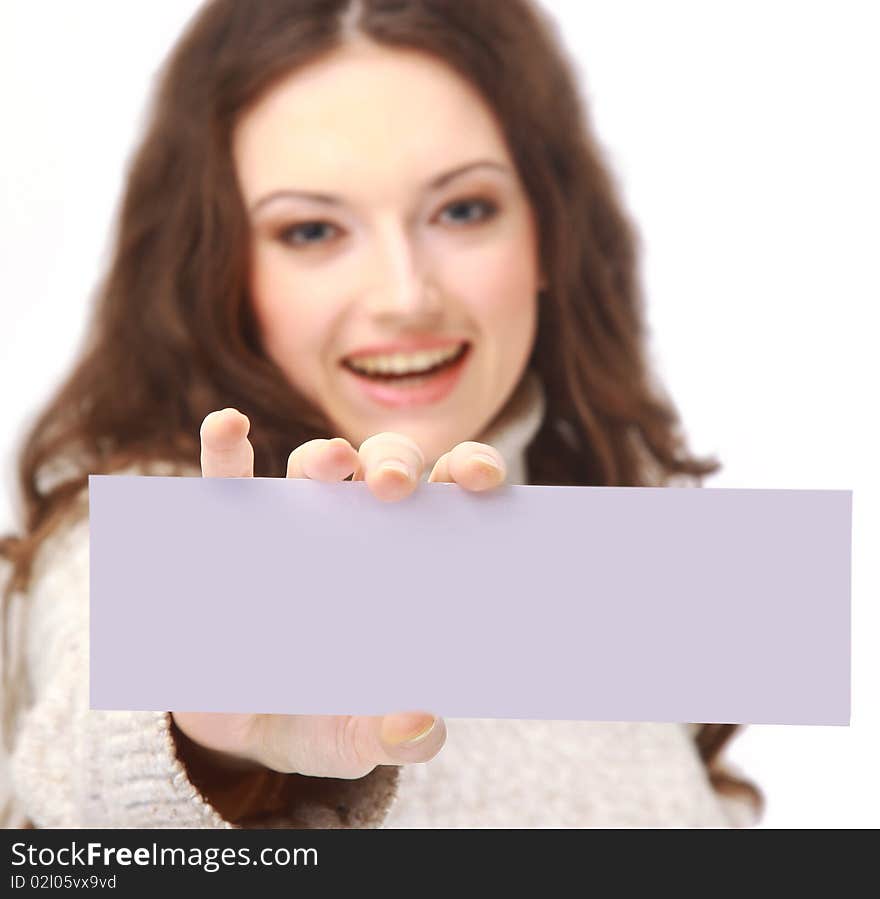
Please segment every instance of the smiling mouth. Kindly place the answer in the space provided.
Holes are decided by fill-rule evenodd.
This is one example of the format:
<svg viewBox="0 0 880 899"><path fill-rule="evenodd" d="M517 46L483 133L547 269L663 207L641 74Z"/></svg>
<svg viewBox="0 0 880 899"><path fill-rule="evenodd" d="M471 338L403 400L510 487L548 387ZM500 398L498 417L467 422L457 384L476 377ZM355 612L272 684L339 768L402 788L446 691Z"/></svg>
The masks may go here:
<svg viewBox="0 0 880 899"><path fill-rule="evenodd" d="M445 370L453 367L461 361L470 348L470 344L465 340L458 348L453 355L435 364L419 368L417 364L408 365L401 357L389 356L382 361L368 367L354 365L351 360L343 359L341 364L349 371L358 376L369 380L381 382L407 382L420 383Z"/></svg>

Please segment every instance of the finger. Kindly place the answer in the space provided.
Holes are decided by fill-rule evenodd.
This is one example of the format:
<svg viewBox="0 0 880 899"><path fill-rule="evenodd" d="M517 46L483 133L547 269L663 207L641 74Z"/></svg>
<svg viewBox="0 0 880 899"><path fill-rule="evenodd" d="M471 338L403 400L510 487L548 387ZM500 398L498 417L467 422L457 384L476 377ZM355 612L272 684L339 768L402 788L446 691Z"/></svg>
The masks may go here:
<svg viewBox="0 0 880 899"><path fill-rule="evenodd" d="M352 477L352 481L361 481L365 480L366 469L363 462L359 454L358 459L358 464L356 469Z"/></svg>
<svg viewBox="0 0 880 899"><path fill-rule="evenodd" d="M423 453L415 441L405 435L392 432L381 432L366 439L360 446L358 452L364 469L363 478L368 484L372 492L382 501L394 501L402 499L412 493L418 485L425 465Z"/></svg>
<svg viewBox="0 0 880 899"><path fill-rule="evenodd" d="M263 764L279 771L317 777L358 778L365 776L377 765L395 765L428 761L436 755L445 743L446 727L442 718L421 712L381 716L325 716L269 715L261 716L262 736L258 755Z"/></svg>
<svg viewBox="0 0 880 899"><path fill-rule="evenodd" d="M316 439L305 442L291 452L288 459L287 478L306 478L330 482L343 480L357 470L359 459L357 451L342 436L330 439Z"/></svg>
<svg viewBox="0 0 880 899"><path fill-rule="evenodd" d="M429 482L454 482L471 491L481 491L494 488L503 483L508 475L505 460L499 451L490 445L471 441L461 443L438 459L428 479Z"/></svg>
<svg viewBox="0 0 880 899"><path fill-rule="evenodd" d="M446 452L437 460L428 478L428 482L454 482L449 470L449 459L452 452Z"/></svg>
<svg viewBox="0 0 880 899"><path fill-rule="evenodd" d="M222 410L211 412L204 419L200 429L202 476L207 477L253 477L254 465L254 454L253 447L247 437L250 427L249 418L234 408L227 408Z"/></svg>

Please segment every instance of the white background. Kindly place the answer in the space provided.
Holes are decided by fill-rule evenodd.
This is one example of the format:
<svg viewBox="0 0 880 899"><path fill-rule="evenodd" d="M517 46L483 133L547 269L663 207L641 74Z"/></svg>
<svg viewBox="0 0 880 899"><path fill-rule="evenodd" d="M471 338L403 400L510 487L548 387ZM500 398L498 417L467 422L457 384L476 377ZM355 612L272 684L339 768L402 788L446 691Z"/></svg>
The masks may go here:
<svg viewBox="0 0 880 899"><path fill-rule="evenodd" d="M825 488L853 490L853 709L851 727L752 726L734 745L730 757L764 788L769 803L763 826L875 826L880 821L878 616L877 341L880 140L878 136L878 8L874 2L588 2L584 0L542 0L553 13L578 69L594 122L641 232L653 354L683 418L694 452L717 454L725 466L708 487ZM191 0L155 0L147 5L106 1L38 3L5 1L0 9L3 208L0 217L0 397L2 401L0 529L12 525L13 455L24 426L76 354L97 277L108 257L110 221L119 198L123 168L134 146L154 71L197 4Z"/></svg>

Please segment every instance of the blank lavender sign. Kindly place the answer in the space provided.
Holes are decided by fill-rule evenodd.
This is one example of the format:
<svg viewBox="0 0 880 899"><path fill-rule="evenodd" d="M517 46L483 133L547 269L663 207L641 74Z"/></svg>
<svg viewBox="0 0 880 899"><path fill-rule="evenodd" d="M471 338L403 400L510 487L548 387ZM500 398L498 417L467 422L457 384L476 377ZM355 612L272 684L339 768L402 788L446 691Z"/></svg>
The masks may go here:
<svg viewBox="0 0 880 899"><path fill-rule="evenodd" d="M382 503L363 482L321 483L304 479L90 476L90 705L94 709L377 715L421 708L449 717L842 725L850 723L851 490L506 486L483 494L469 493L455 484L423 484L400 503Z"/></svg>

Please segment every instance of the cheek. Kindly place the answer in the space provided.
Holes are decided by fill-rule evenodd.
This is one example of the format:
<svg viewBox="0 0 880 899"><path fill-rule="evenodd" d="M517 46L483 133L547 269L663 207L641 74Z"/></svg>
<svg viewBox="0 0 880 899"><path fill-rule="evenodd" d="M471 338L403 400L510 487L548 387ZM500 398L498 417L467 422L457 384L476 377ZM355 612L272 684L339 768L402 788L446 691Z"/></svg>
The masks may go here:
<svg viewBox="0 0 880 899"><path fill-rule="evenodd" d="M537 281L533 247L528 240L517 237L485 247L483 252L476 254L458 272L460 294L468 298L471 313L486 333L506 342L513 341L517 346L530 338L537 307Z"/></svg>
<svg viewBox="0 0 880 899"><path fill-rule="evenodd" d="M320 313L320 307L308 302L300 284L296 284L279 260L271 258L262 258L255 262L251 279L251 296L265 351L294 384L311 397L320 371L319 358L324 346L329 325Z"/></svg>

